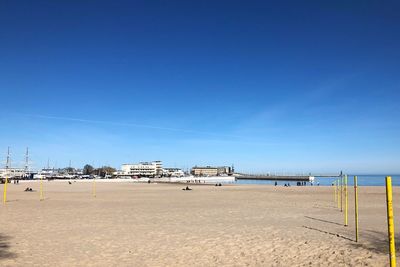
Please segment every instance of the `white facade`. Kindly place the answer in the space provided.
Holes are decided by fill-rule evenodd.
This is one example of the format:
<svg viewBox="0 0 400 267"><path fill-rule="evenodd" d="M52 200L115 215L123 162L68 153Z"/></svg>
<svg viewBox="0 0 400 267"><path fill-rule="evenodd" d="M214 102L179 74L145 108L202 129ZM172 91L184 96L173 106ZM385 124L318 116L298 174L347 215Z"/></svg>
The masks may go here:
<svg viewBox="0 0 400 267"><path fill-rule="evenodd" d="M192 168L191 173L192 175L199 176L211 176L230 175L232 172L232 168L227 166L214 167L208 166L202 167L196 166Z"/></svg>
<svg viewBox="0 0 400 267"><path fill-rule="evenodd" d="M162 173L162 162L160 161L155 161L151 162L141 162L137 164L123 164L121 167L121 172L117 174L123 175L138 176L152 176L152 177L163 174Z"/></svg>
<svg viewBox="0 0 400 267"><path fill-rule="evenodd" d="M177 168L164 168L163 171L163 176L170 177L182 177L184 176L184 172L181 169Z"/></svg>
<svg viewBox="0 0 400 267"><path fill-rule="evenodd" d="M26 175L25 169L21 168L10 168L8 169L4 168L0 168L0 177L2 178L6 178L7 175L7 178L20 177L25 177Z"/></svg>

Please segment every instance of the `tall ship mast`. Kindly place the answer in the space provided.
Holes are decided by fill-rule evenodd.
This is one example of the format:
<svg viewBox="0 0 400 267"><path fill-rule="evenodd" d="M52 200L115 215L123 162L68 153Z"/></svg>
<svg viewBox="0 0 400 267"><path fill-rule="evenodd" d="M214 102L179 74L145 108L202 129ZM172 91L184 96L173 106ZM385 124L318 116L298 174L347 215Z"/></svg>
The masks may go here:
<svg viewBox="0 0 400 267"><path fill-rule="evenodd" d="M4 168L0 168L0 182L3 183L5 182L5 178L11 178L10 175L11 160L10 153L10 149L8 146L7 153L7 154L5 166Z"/></svg>
<svg viewBox="0 0 400 267"><path fill-rule="evenodd" d="M25 164L24 168L25 176L27 179L30 175L29 160L29 149L27 146L25 156Z"/></svg>
<svg viewBox="0 0 400 267"><path fill-rule="evenodd" d="M8 147L7 154L6 165L5 167L8 175L8 172L11 167L11 162L10 151L10 147Z"/></svg>

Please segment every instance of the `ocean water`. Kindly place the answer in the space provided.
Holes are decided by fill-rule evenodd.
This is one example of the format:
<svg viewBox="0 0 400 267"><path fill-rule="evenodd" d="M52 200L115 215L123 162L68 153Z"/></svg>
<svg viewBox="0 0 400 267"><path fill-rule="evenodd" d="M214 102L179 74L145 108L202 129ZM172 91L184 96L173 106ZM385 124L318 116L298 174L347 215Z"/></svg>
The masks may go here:
<svg viewBox="0 0 400 267"><path fill-rule="evenodd" d="M357 175L358 179L358 185L363 186L385 186L385 176L392 176L392 185L396 186L400 186L400 175ZM325 186L330 185L339 178L337 177L315 177L314 185L320 184ZM237 180L235 184L268 184L273 185L276 181L254 180ZM290 183L291 186L296 186L296 181L278 181L278 185L283 185L286 183ZM348 185L353 185L354 175L348 175ZM307 185L311 185L308 182Z"/></svg>

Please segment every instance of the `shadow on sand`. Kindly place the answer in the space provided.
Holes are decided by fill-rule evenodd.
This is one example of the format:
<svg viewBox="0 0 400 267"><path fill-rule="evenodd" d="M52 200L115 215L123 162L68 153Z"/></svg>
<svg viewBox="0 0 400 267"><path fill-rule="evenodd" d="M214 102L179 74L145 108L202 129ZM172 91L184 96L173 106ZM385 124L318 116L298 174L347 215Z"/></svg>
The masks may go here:
<svg viewBox="0 0 400 267"><path fill-rule="evenodd" d="M376 253L389 255L389 249L388 238L387 233L370 230L366 230L368 231L364 231L360 232L359 238L359 242L357 243L353 243L352 245L357 248L361 248L372 251ZM396 245L395 243L396 248L396 252L400 252L400 234L396 234L395 237Z"/></svg>
<svg viewBox="0 0 400 267"><path fill-rule="evenodd" d="M351 241L350 245L358 249L362 248L363 249L369 250L375 253L380 254L384 254L389 255L389 249L387 233L369 230L364 231L360 232L359 237L359 241L357 242L353 239L334 233L319 229L303 225L302 227L307 229L316 231L338 237L346 240ZM397 241L395 245L396 247L396 252L399 253L400 251L400 234L396 234L395 239Z"/></svg>
<svg viewBox="0 0 400 267"><path fill-rule="evenodd" d="M16 254L9 251L10 247L9 243L10 237L2 234L0 232L0 260L10 258L15 258L16 256Z"/></svg>
<svg viewBox="0 0 400 267"><path fill-rule="evenodd" d="M339 225L339 226L343 226L344 225L336 222L334 222L330 221L316 218L308 216L304 216L304 217L309 219L318 221L332 224Z"/></svg>
<svg viewBox="0 0 400 267"><path fill-rule="evenodd" d="M354 242L356 241L352 239L338 234L334 233L319 229L307 226L305 226L303 225L302 227L307 229L316 231L327 234L334 236L350 241Z"/></svg>

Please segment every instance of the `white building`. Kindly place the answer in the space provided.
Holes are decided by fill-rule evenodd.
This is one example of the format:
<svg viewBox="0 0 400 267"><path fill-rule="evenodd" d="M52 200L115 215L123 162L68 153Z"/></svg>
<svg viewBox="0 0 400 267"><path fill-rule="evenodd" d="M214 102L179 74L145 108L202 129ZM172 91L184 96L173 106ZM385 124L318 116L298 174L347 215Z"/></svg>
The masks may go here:
<svg viewBox="0 0 400 267"><path fill-rule="evenodd" d="M25 169L23 168L7 168L9 169L4 168L0 168L0 178L8 178L18 177L19 178L24 177L27 175Z"/></svg>
<svg viewBox="0 0 400 267"><path fill-rule="evenodd" d="M121 167L121 172L117 172L117 175L128 176L139 176L150 177L161 176L163 172L162 166L162 162L160 161L154 161L150 162L141 162L137 164L123 164Z"/></svg>
<svg viewBox="0 0 400 267"><path fill-rule="evenodd" d="M183 171L181 169L177 168L164 168L163 171L163 176L166 177L183 177L185 175Z"/></svg>
<svg viewBox="0 0 400 267"><path fill-rule="evenodd" d="M191 173L192 175L199 176L216 176L227 175L231 175L233 171L233 167L226 166L214 167L208 166L202 167L196 166L192 168Z"/></svg>
<svg viewBox="0 0 400 267"><path fill-rule="evenodd" d="M38 173L33 175L33 179L47 179L51 178L56 177L59 175L58 172L53 169L48 168L44 168L39 172Z"/></svg>

